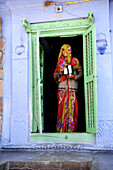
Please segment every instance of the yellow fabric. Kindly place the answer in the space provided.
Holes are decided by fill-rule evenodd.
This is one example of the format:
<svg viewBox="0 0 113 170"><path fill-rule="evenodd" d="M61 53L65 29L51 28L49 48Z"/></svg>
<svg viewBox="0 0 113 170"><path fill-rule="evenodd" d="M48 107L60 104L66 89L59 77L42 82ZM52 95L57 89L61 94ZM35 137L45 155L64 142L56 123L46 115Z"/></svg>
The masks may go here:
<svg viewBox="0 0 113 170"><path fill-rule="evenodd" d="M82 70L82 68L78 59L76 58L72 57L75 59L76 59L77 63L76 65L73 65L73 67L79 70Z"/></svg>
<svg viewBox="0 0 113 170"><path fill-rule="evenodd" d="M59 59L62 55L63 48L67 53L67 58L68 62L66 63L70 63L71 59L71 46L67 44L64 44L61 48L58 58ZM69 50L70 50L70 51L69 52Z"/></svg>

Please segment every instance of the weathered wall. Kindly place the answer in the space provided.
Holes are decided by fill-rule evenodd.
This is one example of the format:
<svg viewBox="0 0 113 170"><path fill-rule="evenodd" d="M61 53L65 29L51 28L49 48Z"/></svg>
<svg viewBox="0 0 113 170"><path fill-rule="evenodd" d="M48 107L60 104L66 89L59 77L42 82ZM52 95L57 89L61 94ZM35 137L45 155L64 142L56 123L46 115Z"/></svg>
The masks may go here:
<svg viewBox="0 0 113 170"><path fill-rule="evenodd" d="M10 122L11 114L11 89L12 91L11 82L12 77L11 70L11 60L12 42L12 19L11 14L12 16L10 9L7 7L6 7L5 3L1 1L0 6L0 15L2 19L2 35L5 39L6 37L5 45L4 66L4 82L3 95L4 93L3 102L3 126L2 128L3 142L8 143L10 142L10 134L11 126Z"/></svg>
<svg viewBox="0 0 113 170"><path fill-rule="evenodd" d="M0 140L1 138L1 130L2 122L3 108L3 63L4 63L3 59L3 55L5 44L5 40L1 35L0 40ZM0 30L1 28L1 21L2 21L0 18Z"/></svg>
<svg viewBox="0 0 113 170"><path fill-rule="evenodd" d="M28 37L22 25L21 19L26 18L30 23L41 22L53 21L69 19L74 19L88 16L88 12L90 11L94 12L97 40L101 35L107 39L107 48L104 54L100 55L99 51L97 49L97 83L98 117L99 131L96 137L96 144L104 144L113 143L112 139L113 137L113 121L112 92L112 70L113 60L111 60L110 38L109 15L111 12L109 13L109 0L93 1L76 4L68 5L70 6L63 5L63 13L56 13L55 7L52 5L48 7L44 7L44 1L42 0L37 1L25 0L21 1L13 0L14 1L8 0L2 0L1 3L0 9L2 9L0 13L3 21L3 35L6 39L5 52L4 79L4 112L2 134L2 140L5 144L6 142L17 143L27 143L29 140L30 129L29 120L29 78L28 55ZM22 45L25 47L25 51L20 55L17 54L17 47ZM112 0L110 2L112 5ZM61 0L58 2L62 2Z"/></svg>

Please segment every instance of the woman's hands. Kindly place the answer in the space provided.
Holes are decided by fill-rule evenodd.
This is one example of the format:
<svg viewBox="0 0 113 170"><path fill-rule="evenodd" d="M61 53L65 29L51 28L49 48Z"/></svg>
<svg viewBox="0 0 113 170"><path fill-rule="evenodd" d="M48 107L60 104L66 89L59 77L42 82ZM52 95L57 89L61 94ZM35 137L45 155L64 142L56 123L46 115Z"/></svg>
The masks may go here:
<svg viewBox="0 0 113 170"><path fill-rule="evenodd" d="M77 76L75 76L71 74L72 75L65 75L67 79L77 80ZM60 75L62 75L64 70L64 68L60 68L60 72L59 70Z"/></svg>
<svg viewBox="0 0 113 170"><path fill-rule="evenodd" d="M71 75L72 76L66 75L67 79L71 79L76 80L77 78L77 76Z"/></svg>
<svg viewBox="0 0 113 170"><path fill-rule="evenodd" d="M67 79L74 79L74 75L69 75L71 76L67 75L66 74Z"/></svg>

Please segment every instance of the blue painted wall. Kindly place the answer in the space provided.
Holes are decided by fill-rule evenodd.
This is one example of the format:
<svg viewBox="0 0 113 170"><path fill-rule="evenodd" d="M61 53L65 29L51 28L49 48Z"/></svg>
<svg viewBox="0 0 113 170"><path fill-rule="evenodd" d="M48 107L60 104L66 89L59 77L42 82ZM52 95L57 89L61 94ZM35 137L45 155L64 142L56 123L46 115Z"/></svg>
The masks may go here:
<svg viewBox="0 0 113 170"><path fill-rule="evenodd" d="M30 126L29 85L28 44L28 36L24 29L22 25L21 19L25 18L31 23L53 21L61 20L74 19L88 16L88 12L91 11L94 13L96 28L96 37L98 41L100 37L104 37L107 41L107 46L104 54L102 56L97 48L97 89L98 111L98 124L99 126L98 133L96 136L96 144L113 144L113 80L112 76L113 70L113 31L113 25L111 21L113 20L113 1L106 0L86 2L77 4L68 5L63 5L63 13L56 13L56 8L52 5L48 7L44 7L44 0L19 0L1 0L0 5L0 16L2 19L2 34L6 39L5 49L4 80L4 103L2 134L2 143L21 144L23 143L26 144L29 142L30 130ZM20 55L17 54L17 47L22 45L25 47L24 52ZM62 3L62 0L57 1Z"/></svg>

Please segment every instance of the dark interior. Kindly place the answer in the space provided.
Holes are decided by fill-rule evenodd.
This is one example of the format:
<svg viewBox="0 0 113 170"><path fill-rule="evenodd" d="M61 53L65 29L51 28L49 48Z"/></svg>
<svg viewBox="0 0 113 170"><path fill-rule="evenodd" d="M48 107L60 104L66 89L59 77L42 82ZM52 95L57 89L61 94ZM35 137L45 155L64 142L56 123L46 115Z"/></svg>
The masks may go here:
<svg viewBox="0 0 113 170"><path fill-rule="evenodd" d="M53 74L55 70L57 61L61 46L64 44L69 44L72 48L72 56L79 59L83 69L83 37L81 36L76 36L74 37L54 37L44 38L40 38L40 42L44 49L44 89L43 93L44 115L44 132L56 132L56 128L57 110L58 105L57 96L57 88L58 86L53 77ZM78 125L77 132L84 132L86 131L85 124L85 117L84 90L84 81L83 76L79 81L79 87L77 95L78 101L78 106L79 110L78 115Z"/></svg>

